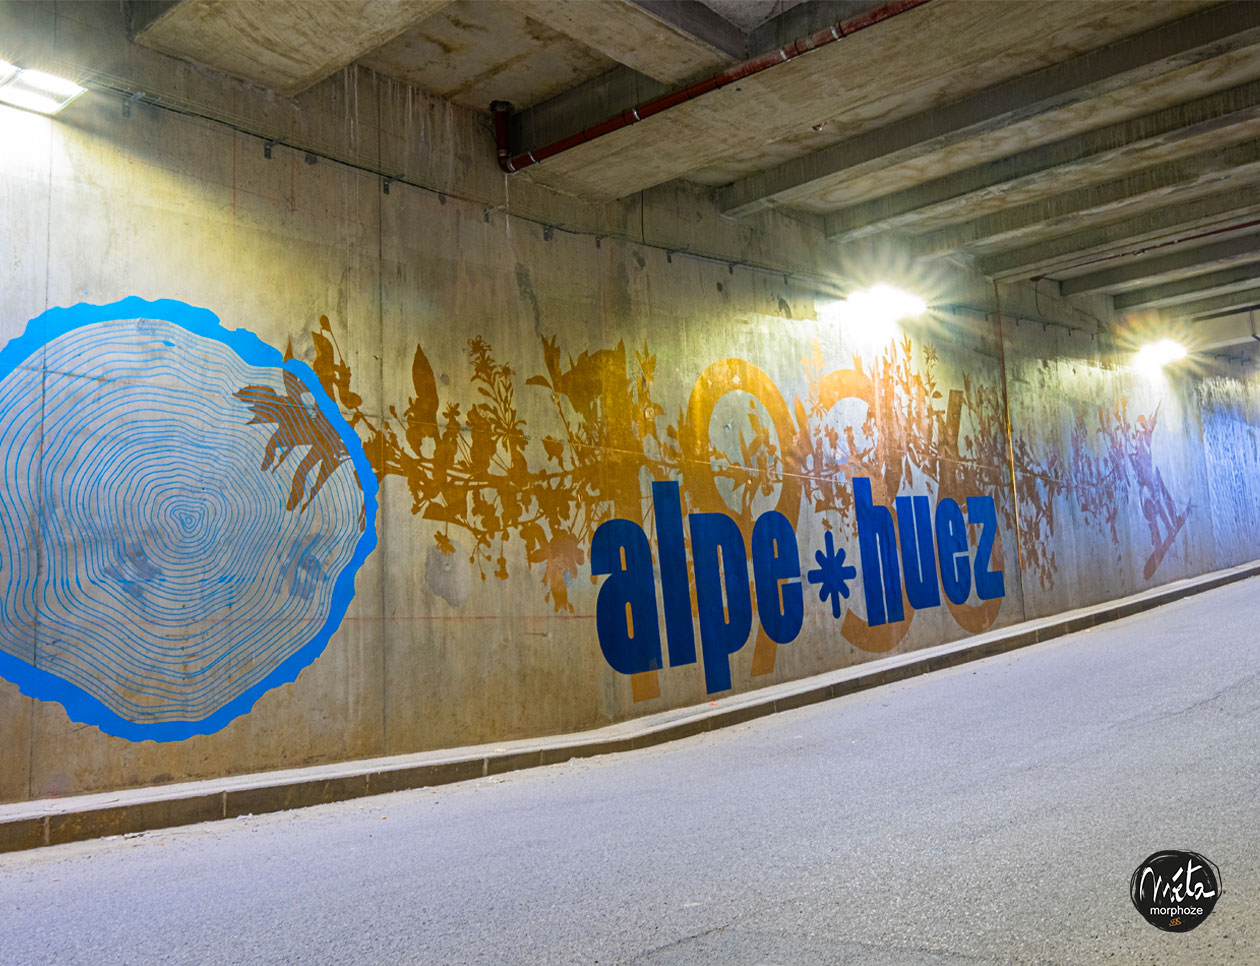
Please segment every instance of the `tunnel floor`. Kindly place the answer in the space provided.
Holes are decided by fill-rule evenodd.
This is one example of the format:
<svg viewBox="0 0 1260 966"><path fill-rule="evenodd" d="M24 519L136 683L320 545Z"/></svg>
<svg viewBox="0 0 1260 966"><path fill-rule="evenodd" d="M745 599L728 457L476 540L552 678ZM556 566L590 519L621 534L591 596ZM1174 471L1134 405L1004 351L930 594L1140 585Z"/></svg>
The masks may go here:
<svg viewBox="0 0 1260 966"><path fill-rule="evenodd" d="M911 964L1252 963L1260 961L1260 755L1260 607L1254 578L1034 647L655 748L352 802L0 856L1 963L532 963ZM1200 852L1219 868L1223 893L1212 914L1191 934L1163 933L1140 917L1129 898L1129 878L1146 856L1166 848Z"/></svg>

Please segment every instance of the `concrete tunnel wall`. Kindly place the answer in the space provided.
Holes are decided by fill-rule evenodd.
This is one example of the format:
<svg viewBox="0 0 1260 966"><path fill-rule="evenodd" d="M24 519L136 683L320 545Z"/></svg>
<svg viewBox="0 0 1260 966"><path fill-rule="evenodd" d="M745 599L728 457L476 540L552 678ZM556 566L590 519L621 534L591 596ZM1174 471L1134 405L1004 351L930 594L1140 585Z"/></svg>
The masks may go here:
<svg viewBox="0 0 1260 966"><path fill-rule="evenodd" d="M426 189L397 183L384 195L379 178L279 146L267 161L260 141L217 123L139 104L128 118L105 96L58 121L5 110L0 148L0 258L10 268L0 295L0 448L5 476L0 567L0 800L11 801L392 754L583 729L920 648L1249 560L1258 553L1256 380L1250 371L1199 362L1144 376L1087 314L1027 285L994 286L961 266L911 275L828 248L814 222L772 212L739 225L717 216L702 189L668 186L619 204L593 207L498 174L482 119L351 69L302 104L309 136L395 160ZM853 480L870 479L873 504L891 506L896 495L953 500L971 515L969 574L986 531L997 534L988 569L1002 572L1001 595L952 603L931 574L941 602L870 627ZM730 658L729 689L706 668L704 633L738 622L739 579L727 544L725 596L697 604L696 550L662 553L652 481L678 481L682 514L724 513L762 561L788 544L752 540L755 521L777 508L795 531L803 602L802 625L786 644L769 639L753 586L751 632ZM943 307L892 332L841 318L819 275L845 280L887 274ZM627 585L638 630L621 652L611 642L627 602L611 591L603 625L596 617L604 577L591 566L595 532L610 519L628 521L610 552L655 578ZM830 538L856 572L826 601L808 575ZM659 627L660 666L628 674L611 667L599 640L629 663L651 659L650 619ZM765 597L790 611L778 561ZM684 615L668 607L679 586L691 596ZM697 660L683 664L685 625L691 628Z"/></svg>

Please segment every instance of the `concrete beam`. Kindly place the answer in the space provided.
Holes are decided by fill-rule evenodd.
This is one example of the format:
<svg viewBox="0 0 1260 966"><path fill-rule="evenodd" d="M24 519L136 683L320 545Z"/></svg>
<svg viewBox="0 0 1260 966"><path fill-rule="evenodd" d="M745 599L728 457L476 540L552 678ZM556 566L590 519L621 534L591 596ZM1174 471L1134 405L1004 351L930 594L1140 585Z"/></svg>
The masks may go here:
<svg viewBox="0 0 1260 966"><path fill-rule="evenodd" d="M1222 150L1216 150L1191 158L1158 165L1115 180L1071 190L1041 201L1015 206L956 225L915 237L910 250L917 257L931 257L965 249L992 250L996 247L1084 227L1116 212L1129 212L1174 198L1185 199L1230 185L1248 184L1260 179L1260 140Z"/></svg>
<svg viewBox="0 0 1260 966"><path fill-rule="evenodd" d="M886 0L810 0L792 6L752 29L748 36L748 49L750 57L772 50L840 22L856 16L867 10L880 5Z"/></svg>
<svg viewBox="0 0 1260 966"><path fill-rule="evenodd" d="M719 193L719 205L727 215L742 216L772 207L795 203L836 183L902 163L981 135L1226 53L1260 43L1260 4L1236 2L1222 5L985 90L974 95L837 144L732 184Z"/></svg>
<svg viewBox="0 0 1260 966"><path fill-rule="evenodd" d="M748 56L748 38L743 32L698 0L627 0L632 5L641 8L661 23L692 38L719 53L729 60L740 60Z"/></svg>
<svg viewBox="0 0 1260 966"><path fill-rule="evenodd" d="M1260 134L1260 80L1222 92L976 166L826 215L827 233L832 240L848 242L886 231L908 228L925 218L961 220L978 200L1060 179L1090 177L1093 182L1104 180L1100 172L1118 163L1130 169L1139 166L1143 155L1153 150L1211 137L1214 146Z"/></svg>
<svg viewBox="0 0 1260 966"><path fill-rule="evenodd" d="M669 84L681 84L698 76L714 73L743 55L744 36L698 1L664 4L669 10L662 12L646 3L636 3L629 0L510 0L513 6L529 17L652 79ZM693 5L734 33L734 38L705 28ZM731 42L737 43L737 55L728 49ZM668 21L661 13L673 14ZM679 27L679 22L687 24L690 29Z"/></svg>
<svg viewBox="0 0 1260 966"><path fill-rule="evenodd" d="M128 31L133 38L156 21L169 10L179 4L182 0L129 0L124 6Z"/></svg>
<svg viewBox="0 0 1260 966"><path fill-rule="evenodd" d="M1194 350L1201 352L1241 345L1252 344L1260 340L1257 336L1255 313L1250 311L1232 314L1198 322L1192 327L1190 335Z"/></svg>
<svg viewBox="0 0 1260 966"><path fill-rule="evenodd" d="M565 137L653 98L664 95L684 83L712 73L736 59L764 52L855 15L878 0L816 0L793 7L754 30L747 39L723 19L716 25L705 14L716 16L705 6L700 17L682 16L686 8L699 15L689 3L643 1L638 6L696 38L696 42L730 54L716 68L708 58L673 65L676 80L659 80L649 72L645 60L637 70L628 55L623 59L609 47L606 55L622 61L619 67L512 115L510 140L514 150L522 151ZM549 9L551 0L521 0ZM552 22L553 29L564 31L560 24ZM597 6L588 1L580 6Z"/></svg>
<svg viewBox="0 0 1260 966"><path fill-rule="evenodd" d="M1214 315L1232 310L1245 309L1260 306L1260 287L1253 287L1228 292L1208 298L1171 305L1161 310L1161 316L1168 318L1191 319Z"/></svg>
<svg viewBox="0 0 1260 966"><path fill-rule="evenodd" d="M1187 300L1199 295L1222 290L1238 291L1253 286L1255 282L1260 281L1260 261L1147 287L1118 295L1112 300L1117 311L1164 306Z"/></svg>
<svg viewBox="0 0 1260 966"><path fill-rule="evenodd" d="M309 0L185 0L173 3L148 1L132 11L132 26L135 42L169 55L199 62L289 96L297 95L445 6L447 0L396 0L387 4L371 0L344 0L316 2Z"/></svg>
<svg viewBox="0 0 1260 966"><path fill-rule="evenodd" d="M628 67L618 66L604 74L591 79L542 102L512 114L510 128L510 141L513 151L527 150L567 136L652 98L666 94L677 85L656 81Z"/></svg>
<svg viewBox="0 0 1260 966"><path fill-rule="evenodd" d="M1118 250L1136 249L1153 242L1227 226L1260 213L1260 192L1254 187L1245 187L1185 203L1170 205L1123 220L1082 230L982 258L979 265L982 272L994 278L1030 277L1052 275L1055 270L1085 263L1093 257L1114 253Z"/></svg>
<svg viewBox="0 0 1260 966"><path fill-rule="evenodd" d="M1260 234L1252 234L1150 258L1140 258L1137 262L1091 273L1062 281L1060 285L1060 294L1067 296L1114 290L1128 283L1191 271L1203 272L1211 268L1219 268L1232 263L1255 258L1260 252Z"/></svg>

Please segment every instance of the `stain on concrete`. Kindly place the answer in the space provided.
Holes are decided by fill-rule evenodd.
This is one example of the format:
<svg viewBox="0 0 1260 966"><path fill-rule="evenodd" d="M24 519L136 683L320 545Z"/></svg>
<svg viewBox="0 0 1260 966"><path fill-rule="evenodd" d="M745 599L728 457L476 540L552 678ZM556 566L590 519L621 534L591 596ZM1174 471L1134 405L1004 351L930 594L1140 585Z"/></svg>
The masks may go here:
<svg viewBox="0 0 1260 966"><path fill-rule="evenodd" d="M467 563L466 553L461 546L452 541L445 547L435 545L427 548L424 573L426 586L453 607L460 608L468 598L472 588L471 571Z"/></svg>

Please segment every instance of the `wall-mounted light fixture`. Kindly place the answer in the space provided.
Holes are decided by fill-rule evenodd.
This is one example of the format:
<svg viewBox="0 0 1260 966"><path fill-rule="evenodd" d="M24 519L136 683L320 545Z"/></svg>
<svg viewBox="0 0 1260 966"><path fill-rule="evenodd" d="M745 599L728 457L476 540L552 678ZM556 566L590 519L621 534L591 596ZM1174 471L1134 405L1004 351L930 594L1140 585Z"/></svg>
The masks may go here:
<svg viewBox="0 0 1260 966"><path fill-rule="evenodd" d="M36 69L23 69L4 61L0 61L0 103L47 115L56 114L72 101L84 93L85 89L72 81Z"/></svg>
<svg viewBox="0 0 1260 966"><path fill-rule="evenodd" d="M885 283L879 283L868 288L853 292L841 301L819 303L816 310L819 322L842 326L846 338L855 338L879 347L896 337L899 331L898 322L921 315L927 311L927 306L920 298Z"/></svg>
<svg viewBox="0 0 1260 966"><path fill-rule="evenodd" d="M923 314L926 310L926 304L916 296L884 283L878 283L870 288L852 293L846 300L849 309L876 324L891 324L903 319L910 318Z"/></svg>
<svg viewBox="0 0 1260 966"><path fill-rule="evenodd" d="M1134 367L1149 372L1158 371L1167 365L1185 358L1188 350L1180 343L1168 337L1143 346L1134 356Z"/></svg>

